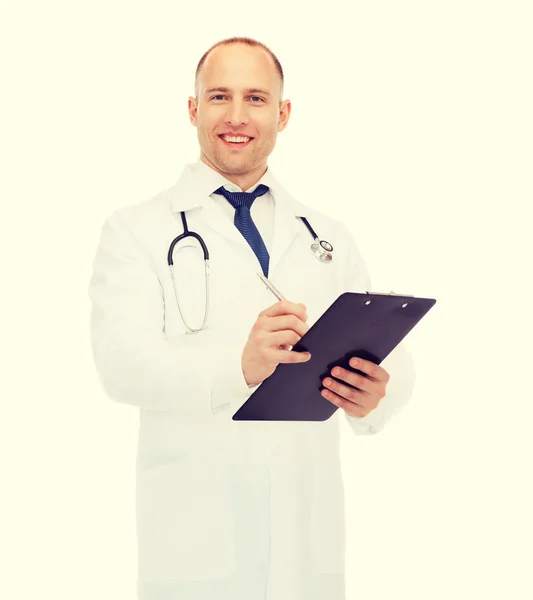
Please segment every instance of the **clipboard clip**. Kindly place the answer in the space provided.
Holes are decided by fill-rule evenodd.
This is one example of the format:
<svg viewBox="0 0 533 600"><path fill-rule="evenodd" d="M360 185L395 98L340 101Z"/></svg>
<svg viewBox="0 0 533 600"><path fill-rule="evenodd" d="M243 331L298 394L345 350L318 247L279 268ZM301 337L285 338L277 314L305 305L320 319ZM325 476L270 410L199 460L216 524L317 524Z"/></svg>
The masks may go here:
<svg viewBox="0 0 533 600"><path fill-rule="evenodd" d="M366 291L366 294L378 295L391 296L398 296L405 297L414 298L414 295L402 294L398 294L392 291L388 293L382 292L372 292Z"/></svg>

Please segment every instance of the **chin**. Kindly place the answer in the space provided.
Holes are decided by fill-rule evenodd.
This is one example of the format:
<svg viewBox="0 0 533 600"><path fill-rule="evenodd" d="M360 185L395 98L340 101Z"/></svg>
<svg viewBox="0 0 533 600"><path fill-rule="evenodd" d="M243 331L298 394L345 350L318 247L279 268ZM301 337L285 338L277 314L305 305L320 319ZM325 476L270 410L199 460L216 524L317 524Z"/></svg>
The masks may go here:
<svg viewBox="0 0 533 600"><path fill-rule="evenodd" d="M256 165L254 165L248 161L244 161L241 159L237 159L235 160L219 160L215 163L217 167L225 172L237 175L246 173L254 169Z"/></svg>

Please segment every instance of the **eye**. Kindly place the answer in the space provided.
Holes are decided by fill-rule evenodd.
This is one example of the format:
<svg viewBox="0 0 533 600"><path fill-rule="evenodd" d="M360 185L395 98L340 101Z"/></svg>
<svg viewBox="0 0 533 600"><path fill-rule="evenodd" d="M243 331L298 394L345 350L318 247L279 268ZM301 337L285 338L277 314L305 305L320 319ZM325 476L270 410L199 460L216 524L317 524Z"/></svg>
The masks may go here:
<svg viewBox="0 0 533 600"><path fill-rule="evenodd" d="M218 94L211 97L210 96L210 100L216 100L226 98L228 97L222 94ZM251 98L254 102L258 101L262 103L266 102L265 101L264 99L258 96L252 96L248 98Z"/></svg>

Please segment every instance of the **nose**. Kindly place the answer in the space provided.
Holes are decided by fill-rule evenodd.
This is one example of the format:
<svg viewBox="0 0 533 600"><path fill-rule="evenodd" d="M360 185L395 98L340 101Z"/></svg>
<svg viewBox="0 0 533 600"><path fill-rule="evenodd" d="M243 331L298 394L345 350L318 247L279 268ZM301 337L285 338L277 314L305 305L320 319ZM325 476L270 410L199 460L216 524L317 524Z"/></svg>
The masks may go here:
<svg viewBox="0 0 533 600"><path fill-rule="evenodd" d="M226 124L236 127L248 124L249 118L245 104L241 100L235 99L229 104L225 119Z"/></svg>

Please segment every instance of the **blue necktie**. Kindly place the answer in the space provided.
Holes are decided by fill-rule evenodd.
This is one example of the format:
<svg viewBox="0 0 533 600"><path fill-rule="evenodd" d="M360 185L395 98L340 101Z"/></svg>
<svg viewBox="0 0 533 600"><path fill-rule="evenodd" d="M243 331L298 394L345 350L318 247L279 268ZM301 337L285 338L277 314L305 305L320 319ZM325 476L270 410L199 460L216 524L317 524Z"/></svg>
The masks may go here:
<svg viewBox="0 0 533 600"><path fill-rule="evenodd" d="M265 194L270 188L265 185L261 184L252 192L230 192L222 186L212 193L223 195L236 210L234 220L234 224L244 237L256 255L262 268L264 276L268 278L269 256L267 249L257 228L251 217L250 209L253 203L256 198Z"/></svg>

